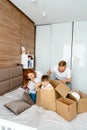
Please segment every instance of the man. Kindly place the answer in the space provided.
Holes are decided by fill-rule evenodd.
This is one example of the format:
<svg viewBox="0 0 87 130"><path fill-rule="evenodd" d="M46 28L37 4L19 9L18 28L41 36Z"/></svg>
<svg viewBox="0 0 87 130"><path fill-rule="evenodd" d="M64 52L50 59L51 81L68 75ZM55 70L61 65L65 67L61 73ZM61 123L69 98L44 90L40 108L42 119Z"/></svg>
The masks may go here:
<svg viewBox="0 0 87 130"><path fill-rule="evenodd" d="M63 60L59 62L58 65L56 65L50 69L47 73L49 75L54 72L57 80L63 81L62 82L67 84L70 83L71 79L71 72L69 68L67 66L66 62Z"/></svg>

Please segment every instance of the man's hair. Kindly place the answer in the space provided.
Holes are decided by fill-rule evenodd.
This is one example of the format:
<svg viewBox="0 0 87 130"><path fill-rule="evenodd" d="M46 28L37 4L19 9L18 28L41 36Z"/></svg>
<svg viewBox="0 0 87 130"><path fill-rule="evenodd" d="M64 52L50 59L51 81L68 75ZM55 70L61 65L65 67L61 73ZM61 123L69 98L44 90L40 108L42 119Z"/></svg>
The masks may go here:
<svg viewBox="0 0 87 130"><path fill-rule="evenodd" d="M43 75L41 78L42 83L44 81L49 81L49 76L47 75Z"/></svg>
<svg viewBox="0 0 87 130"><path fill-rule="evenodd" d="M59 62L58 65L61 67L66 66L66 61L63 60Z"/></svg>

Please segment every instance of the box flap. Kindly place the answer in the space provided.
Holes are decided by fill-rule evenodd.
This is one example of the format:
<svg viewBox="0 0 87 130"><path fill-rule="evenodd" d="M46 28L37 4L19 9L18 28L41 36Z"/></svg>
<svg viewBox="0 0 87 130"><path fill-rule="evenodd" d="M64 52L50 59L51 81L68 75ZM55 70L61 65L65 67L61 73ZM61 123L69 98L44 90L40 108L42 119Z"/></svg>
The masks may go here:
<svg viewBox="0 0 87 130"><path fill-rule="evenodd" d="M66 84L62 83L60 83L60 84L56 86L55 90L63 97L65 98L70 90L70 89Z"/></svg>
<svg viewBox="0 0 87 130"><path fill-rule="evenodd" d="M54 88L62 82L58 80L49 80L49 81L52 85Z"/></svg>

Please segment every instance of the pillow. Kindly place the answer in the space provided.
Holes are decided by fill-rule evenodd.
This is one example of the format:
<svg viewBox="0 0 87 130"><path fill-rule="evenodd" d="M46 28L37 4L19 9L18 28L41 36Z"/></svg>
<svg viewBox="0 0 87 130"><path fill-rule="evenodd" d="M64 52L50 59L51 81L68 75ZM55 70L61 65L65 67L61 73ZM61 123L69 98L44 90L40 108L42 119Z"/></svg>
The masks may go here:
<svg viewBox="0 0 87 130"><path fill-rule="evenodd" d="M23 100L27 103L31 105L35 104L34 103L28 93L24 92L23 96Z"/></svg>
<svg viewBox="0 0 87 130"><path fill-rule="evenodd" d="M4 95L5 97L17 100L23 100L23 93L26 91L22 88L20 87L12 91L5 94Z"/></svg>
<svg viewBox="0 0 87 130"><path fill-rule="evenodd" d="M16 101L12 101L10 102L5 104L4 106L13 112L17 115L29 108L31 105L30 105L25 102L21 100L14 100Z"/></svg>

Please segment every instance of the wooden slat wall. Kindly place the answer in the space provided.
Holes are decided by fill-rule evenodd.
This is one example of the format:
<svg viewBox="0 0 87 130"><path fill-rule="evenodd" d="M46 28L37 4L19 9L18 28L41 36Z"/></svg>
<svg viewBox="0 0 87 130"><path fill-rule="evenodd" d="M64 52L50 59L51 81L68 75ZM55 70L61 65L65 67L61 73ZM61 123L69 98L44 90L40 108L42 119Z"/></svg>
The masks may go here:
<svg viewBox="0 0 87 130"><path fill-rule="evenodd" d="M22 45L24 45L27 49L32 48L30 49L31 53L34 53L34 34L35 36L34 32L35 34L35 29L32 23L22 15L21 19L22 27L22 35L21 33L22 36L21 41Z"/></svg>
<svg viewBox="0 0 87 130"><path fill-rule="evenodd" d="M28 18L19 10L11 3L7 0L0 0L0 67L7 66L5 67L10 66L12 66L16 64L21 62L21 46L25 46L26 50L30 49L31 53L35 54L35 27L33 22Z"/></svg>

